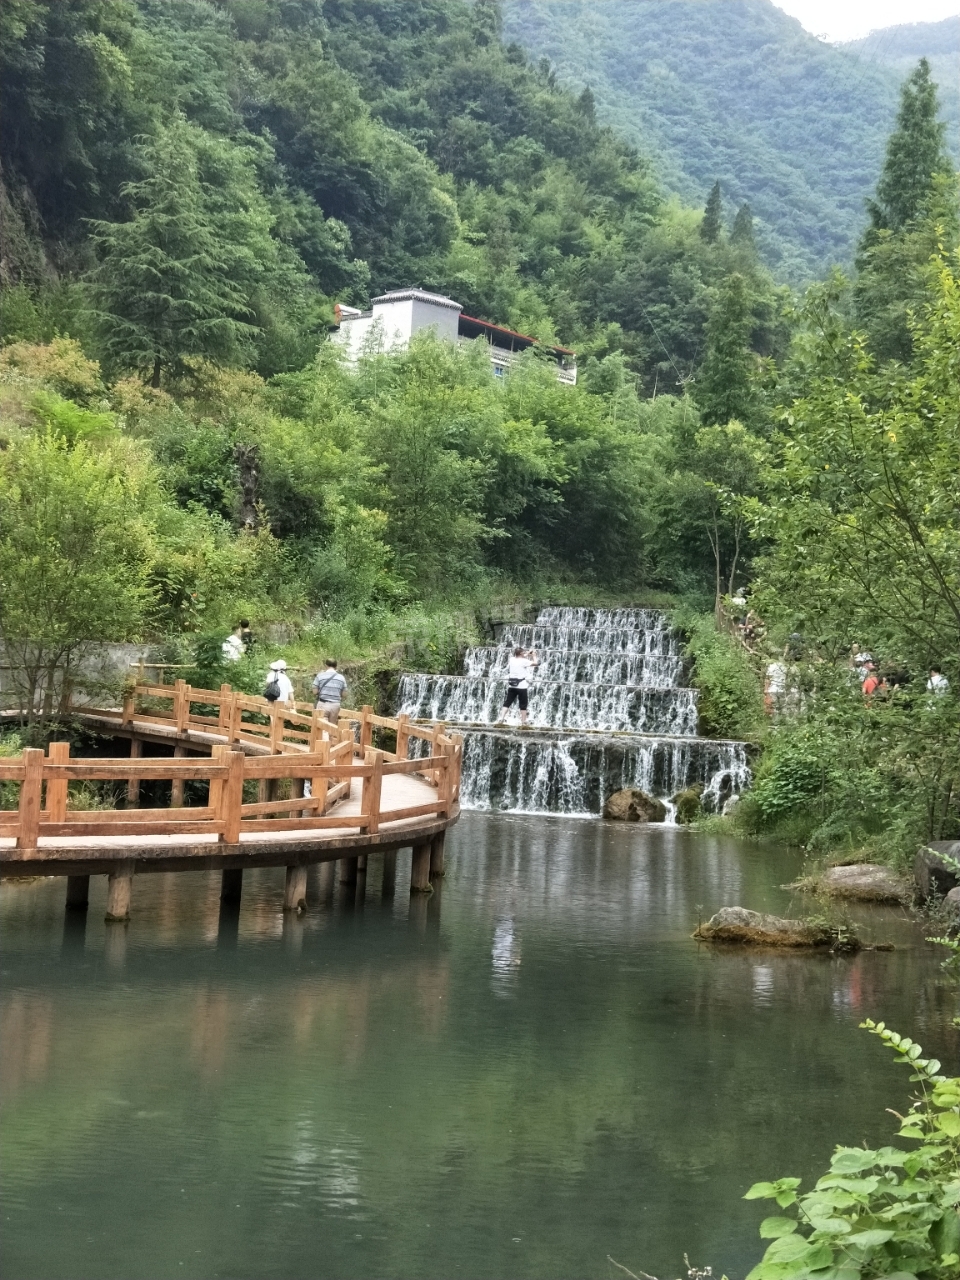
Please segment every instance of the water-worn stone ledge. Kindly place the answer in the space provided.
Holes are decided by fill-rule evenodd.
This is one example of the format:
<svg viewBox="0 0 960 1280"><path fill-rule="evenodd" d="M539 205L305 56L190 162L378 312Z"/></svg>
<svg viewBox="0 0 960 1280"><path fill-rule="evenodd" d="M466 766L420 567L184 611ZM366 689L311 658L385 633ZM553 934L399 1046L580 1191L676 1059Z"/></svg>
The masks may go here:
<svg viewBox="0 0 960 1280"><path fill-rule="evenodd" d="M908 881L888 867L880 864L866 863L856 863L831 867L819 874L799 881L791 887L853 901L885 903L908 903L912 897L912 889Z"/></svg>
<svg viewBox="0 0 960 1280"><path fill-rule="evenodd" d="M735 906L723 908L695 931L693 937L702 940L790 948L816 948L840 951L857 951L862 945L855 935L820 922L783 918Z"/></svg>

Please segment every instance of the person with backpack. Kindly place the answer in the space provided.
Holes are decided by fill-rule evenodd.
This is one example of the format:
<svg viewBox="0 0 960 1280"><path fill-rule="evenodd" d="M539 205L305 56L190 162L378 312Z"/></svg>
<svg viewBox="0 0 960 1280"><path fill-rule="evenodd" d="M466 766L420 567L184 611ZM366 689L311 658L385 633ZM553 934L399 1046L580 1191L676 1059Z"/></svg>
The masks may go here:
<svg viewBox="0 0 960 1280"><path fill-rule="evenodd" d="M348 683L337 668L337 660L327 658L324 671L317 674L312 685L316 698L316 706L325 719L334 724L338 724L342 698Z"/></svg>
<svg viewBox="0 0 960 1280"><path fill-rule="evenodd" d="M295 701L293 685L286 673L287 665L282 658L270 664L270 675L264 691L264 697L271 702L280 702L293 705Z"/></svg>

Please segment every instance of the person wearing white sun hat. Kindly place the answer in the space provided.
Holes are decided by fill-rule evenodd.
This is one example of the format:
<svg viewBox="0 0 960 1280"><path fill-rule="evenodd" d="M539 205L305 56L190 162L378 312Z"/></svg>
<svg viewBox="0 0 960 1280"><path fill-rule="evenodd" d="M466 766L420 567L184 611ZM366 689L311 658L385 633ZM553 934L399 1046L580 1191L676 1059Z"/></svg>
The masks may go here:
<svg viewBox="0 0 960 1280"><path fill-rule="evenodd" d="M270 664L270 675L263 695L271 702L281 702L292 705L295 701L293 685L286 673L287 665L283 659L279 659Z"/></svg>

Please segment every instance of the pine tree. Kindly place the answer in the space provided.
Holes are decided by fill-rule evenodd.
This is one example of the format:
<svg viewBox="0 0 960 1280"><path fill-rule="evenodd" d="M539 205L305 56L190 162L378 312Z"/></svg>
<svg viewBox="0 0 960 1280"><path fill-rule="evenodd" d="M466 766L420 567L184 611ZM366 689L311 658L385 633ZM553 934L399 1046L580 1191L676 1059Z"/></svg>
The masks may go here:
<svg viewBox="0 0 960 1280"><path fill-rule="evenodd" d="M742 249L751 251L755 250L755 244L752 213L748 203L743 203L738 211L733 226L731 236L731 244Z"/></svg>
<svg viewBox="0 0 960 1280"><path fill-rule="evenodd" d="M744 276L734 272L725 280L707 326L707 350L703 365L694 386L694 397L705 425L725 424L735 419L749 427L755 408L755 397L752 375L755 361L748 343L753 320Z"/></svg>
<svg viewBox="0 0 960 1280"><path fill-rule="evenodd" d="M263 211L232 204L236 190L208 191L199 171L197 142L202 133L181 119L162 131L146 150L147 178L123 188L134 207L133 218L121 223L96 222L94 237L102 258L93 285L104 353L117 368L138 368L149 374L152 386L160 386L162 372L182 370L185 356L203 356L229 364L242 358L257 332L249 302L251 287L274 251ZM228 189L230 174L218 175Z"/></svg>
<svg viewBox="0 0 960 1280"><path fill-rule="evenodd" d="M709 243L716 243L720 237L722 226L722 200L720 183L716 180L708 198L700 228L700 234L703 240Z"/></svg>
<svg viewBox="0 0 960 1280"><path fill-rule="evenodd" d="M924 57L902 87L896 126L888 141L885 163L877 186L876 200L869 203L871 231L888 230L896 232L930 211L937 174L950 174L951 166L944 149L945 123L937 121L939 107L936 83L931 80L929 63Z"/></svg>

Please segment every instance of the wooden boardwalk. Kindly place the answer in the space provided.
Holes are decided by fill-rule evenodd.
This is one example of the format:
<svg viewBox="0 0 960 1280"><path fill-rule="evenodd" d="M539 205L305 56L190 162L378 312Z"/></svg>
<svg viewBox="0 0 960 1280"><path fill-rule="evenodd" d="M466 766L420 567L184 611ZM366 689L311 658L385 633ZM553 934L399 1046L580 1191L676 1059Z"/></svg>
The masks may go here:
<svg viewBox="0 0 960 1280"><path fill-rule="evenodd" d="M329 723L310 707L290 707L239 694L226 686L217 691L194 689L180 681L174 686L136 685L118 710L76 706L72 718L106 736L130 739L130 757L105 759L71 757L69 743L52 743L47 752L26 749L20 758L0 760L0 780L20 784L18 809L0 811L0 876L67 875L69 906L86 905L91 873L110 876L108 919L127 919L135 873L221 868L224 899L238 901L245 867L286 865L285 908L295 909L303 903L308 866L318 862L341 861L344 880L355 879L360 859L406 847L414 849L411 891L430 892L430 876L442 874L444 833L458 818L462 740L439 724L413 724L404 718L376 717L370 708L342 711L338 725ZM123 808L78 808L70 783L105 783L123 791ZM141 808L141 785L169 782L169 807ZM172 756L143 755L147 744L173 750Z"/></svg>

